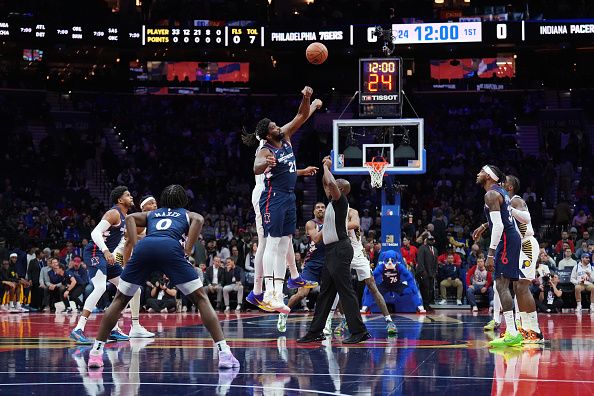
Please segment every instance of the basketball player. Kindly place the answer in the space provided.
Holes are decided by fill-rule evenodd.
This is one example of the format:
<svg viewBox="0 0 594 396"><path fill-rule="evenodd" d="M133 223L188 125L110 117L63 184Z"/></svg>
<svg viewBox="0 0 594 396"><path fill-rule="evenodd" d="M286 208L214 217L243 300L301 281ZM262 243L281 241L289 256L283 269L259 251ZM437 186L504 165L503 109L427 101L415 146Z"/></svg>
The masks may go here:
<svg viewBox="0 0 594 396"><path fill-rule="evenodd" d="M203 286L195 270L187 258L191 253L201 230L204 220L202 216L184 209L188 202L188 198L184 188L179 185L170 185L163 190L161 197L162 208L149 212L134 213L126 218L126 225L129 245L135 249L123 272L117 294L102 320L96 340L90 353L88 365L89 369L103 367L103 348L108 336L109 330L118 319L121 313L137 290L149 277L154 270L163 271L171 280L174 285L198 307L202 321L209 331L219 352L219 368L228 368L239 367L239 363L232 354L226 342L216 314L202 286ZM137 244L138 226L147 228L147 236Z"/></svg>
<svg viewBox="0 0 594 396"><path fill-rule="evenodd" d="M521 246L519 267L520 269L520 278L513 285L519 308L519 314L521 321L521 331L524 338L524 343L544 343L544 338L538 324L535 300L530 291L530 286L536 275L536 264L539 253L539 245L534 236L534 231L531 221L531 217L525 202L517 193L520 188L520 182L518 178L514 176L506 176L505 188L511 197L511 213L515 220L519 230L521 238Z"/></svg>
<svg viewBox="0 0 594 396"><path fill-rule="evenodd" d="M487 271L493 272L503 311L506 327L505 337L491 341L490 346L513 346L522 345L523 337L516 327L513 309L513 300L509 287L511 282L519 279L520 275L520 266L519 268L521 245L521 238L511 214L511 200L502 185L505 181L505 175L497 167L490 165L485 165L477 175L477 184L481 185L485 190L484 200L485 204L484 211L489 223L491 234L490 244L486 262Z"/></svg>
<svg viewBox="0 0 594 396"><path fill-rule="evenodd" d="M257 154L254 163L254 175L265 174L265 188L260 197L260 209L266 241L263 256L263 272L266 290L263 299L265 305L279 312L287 314L291 311L284 303L283 296L283 289L286 270L286 259L291 241L291 236L296 227L296 213L294 189L297 176L296 159L290 141L291 136L298 130L309 117L315 109L321 107L321 100L310 104L310 100L313 90L306 86L302 91L302 100L297 114L292 121L282 127L277 126L276 123L267 118L260 120L256 128L256 136L266 141Z"/></svg>
<svg viewBox="0 0 594 396"><path fill-rule="evenodd" d="M141 292L139 288L130 302L132 326L128 335L131 338L150 338L155 336L155 334L145 329L139 322L139 316ZM131 246L126 244L127 238L128 240L126 233L114 251L115 261L124 267L131 254L131 250L125 248ZM157 204L155 198L149 195L142 198L140 205L141 210L144 212L148 212L157 209ZM138 228L139 233L138 238L143 238L146 234L146 228Z"/></svg>
<svg viewBox="0 0 594 396"><path fill-rule="evenodd" d="M309 241L309 248L305 258L302 273L302 278L317 285L321 279L321 274L324 264L324 255L325 253L321 230L323 226L326 206L323 202L316 202L314 209L314 218L308 221L305 226L305 231ZM291 309L306 297L312 288L304 287L300 287L297 293L290 297L287 306ZM282 333L286 332L286 323L288 315L280 312L277 323L277 330ZM328 323L323 332L327 335L331 335L331 329Z"/></svg>
<svg viewBox="0 0 594 396"><path fill-rule="evenodd" d="M347 197L351 187L349 182L343 179L335 180L331 172L332 160L328 155L323 161L324 175L322 179L325 193L331 201L326 209L322 234L322 239L325 245L325 262L322 274L321 289L314 317L305 336L297 340L298 343L304 343L320 341L324 340L323 330L337 293L340 296L351 334L343 343L348 344L363 342L371 337L362 321L356 296L351 283L350 267L353 257L353 248L349 238L347 226L348 222L349 205Z"/></svg>
<svg viewBox="0 0 594 396"><path fill-rule="evenodd" d="M83 253L83 260L88 268L89 278L95 288L87 298L77 325L70 334L70 338L74 340L79 344L91 344L91 340L85 336L84 331L88 318L105 291L107 280L117 286L123 269L120 264L115 262L114 251L123 237L125 228L125 217L129 210L134 205L133 198L126 186L118 186L111 191L110 198L114 206L104 214L101 220L91 233L92 240L86 246ZM109 335L110 339L120 341L130 339L117 326L117 320L115 326Z"/></svg>
<svg viewBox="0 0 594 396"><path fill-rule="evenodd" d="M262 261L266 245L266 241L260 208L260 199L265 187L265 173L255 176L255 186L252 192L252 203L255 213L255 218L258 237L258 246L254 261L254 289L247 295L246 300L253 305L270 312L274 311L269 305L264 303L263 282L263 263ZM288 288L296 288L300 287L313 288L317 286L317 283L308 281L300 277L296 267L295 258L293 249L289 248L287 253L287 262L291 276L288 283ZM254 143L254 140L259 141L258 147L256 151L256 157L266 142L257 135L244 133L242 137L243 143L251 147ZM319 168L311 166L304 169L297 170L297 176L314 176ZM321 107L321 101L315 99L310 108L310 117L317 108Z"/></svg>
<svg viewBox="0 0 594 396"><path fill-rule="evenodd" d="M389 336L397 335L397 329L391 317L382 294L378 290L374 277L372 276L370 263L365 254L361 239L360 217L357 210L349 207L348 221L347 225L349 236L354 252L353 258L350 265L351 270L355 270L359 282L364 281L369 290L373 296L375 301L382 313L386 322L386 328ZM347 322L343 315L342 321L335 331L341 333L347 330ZM332 308L330 316L336 309L339 299L337 294Z"/></svg>

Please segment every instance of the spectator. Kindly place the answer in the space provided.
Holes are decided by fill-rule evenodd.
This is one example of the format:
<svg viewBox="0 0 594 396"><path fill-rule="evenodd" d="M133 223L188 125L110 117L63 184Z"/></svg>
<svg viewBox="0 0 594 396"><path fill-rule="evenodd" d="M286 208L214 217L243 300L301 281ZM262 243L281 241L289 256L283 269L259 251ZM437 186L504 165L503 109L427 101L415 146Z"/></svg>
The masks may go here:
<svg viewBox="0 0 594 396"><path fill-rule="evenodd" d="M371 216L370 217L370 213L369 209L363 209L363 214L360 219L360 226L361 230L365 233L367 233L370 229L373 224L373 220Z"/></svg>
<svg viewBox="0 0 594 396"><path fill-rule="evenodd" d="M590 292L590 312L594 314L594 278L592 266L590 262L590 255L585 253L582 254L580 263L573 268L570 280L575 286L575 297L577 305L576 310L578 312L582 311L581 298L582 291Z"/></svg>
<svg viewBox="0 0 594 396"><path fill-rule="evenodd" d="M467 268L470 268L476 265L479 257L484 256L483 252L480 249L479 245L475 243L471 247L470 253L469 254L467 258Z"/></svg>
<svg viewBox="0 0 594 396"><path fill-rule="evenodd" d="M221 265L221 260L219 256L215 256L213 260L213 265L208 267L205 274L205 283L207 294L216 294L216 309L221 309L222 301L222 284L224 276L224 271Z"/></svg>
<svg viewBox="0 0 594 396"><path fill-rule="evenodd" d="M60 301L64 304L64 309L67 313L72 311L69 302L69 295L76 285L76 278L67 275L63 266L60 264L48 272L48 275L50 280L50 284L48 287L49 293L50 309L51 313L56 311L55 304Z"/></svg>
<svg viewBox="0 0 594 396"><path fill-rule="evenodd" d="M83 306L83 301L79 298L84 292L86 287L89 282L88 272L83 266L81 258L77 256L73 258L69 264L69 268L66 272L68 276L74 277L76 281L76 286L70 291L69 296L70 301L74 301L76 305L78 310L82 310Z"/></svg>
<svg viewBox="0 0 594 396"><path fill-rule="evenodd" d="M462 305L463 284L459 278L459 266L454 265L454 254L448 253L445 264L439 263L439 273L440 285L441 301L439 301L440 306L447 303L446 287L456 287L456 299L457 305Z"/></svg>
<svg viewBox="0 0 594 396"><path fill-rule="evenodd" d="M216 241L217 251L216 253L219 258L223 261L230 257L231 256L230 251L226 245L228 241L220 239Z"/></svg>
<svg viewBox="0 0 594 396"><path fill-rule="evenodd" d="M557 286L560 280L558 274L551 274L547 282L540 286L541 291L539 297L537 301L537 305L541 312L554 313L558 313L562 312L563 303L562 296L563 293L562 290L558 289Z"/></svg>
<svg viewBox="0 0 594 396"><path fill-rule="evenodd" d="M575 250L574 242L569 238L569 234L567 231L563 231L561 235L561 239L556 243L555 248L555 253L559 254L562 252L563 244L564 243L568 243L572 252L576 251Z"/></svg>
<svg viewBox="0 0 594 396"><path fill-rule="evenodd" d="M566 248L564 252L564 257L558 262L557 266L558 270L562 270L566 268L573 268L576 264L577 266L577 261L573 259L572 253L570 248Z"/></svg>
<svg viewBox="0 0 594 396"><path fill-rule="evenodd" d="M577 229L581 229L587 224L588 220L588 217L583 209L580 209L577 214L573 217L572 224L572 226L579 228Z"/></svg>
<svg viewBox="0 0 594 396"><path fill-rule="evenodd" d="M39 281L39 286L42 292L43 297L42 298L42 310L45 310L45 307L50 307L49 294L49 285L51 284L49 276L50 271L58 266L59 262L57 258L51 258L47 260L47 265L40 270Z"/></svg>
<svg viewBox="0 0 594 396"><path fill-rule="evenodd" d="M19 305L17 300L18 296L18 291L17 289L19 285L18 281L18 277L15 271L10 268L10 264L9 260L2 260L2 267L0 270L0 279L2 286L2 297L4 300L4 294L8 292L8 298L9 304L2 305L2 310L4 311L17 313L18 312L24 312Z"/></svg>
<svg viewBox="0 0 594 396"><path fill-rule="evenodd" d="M202 264L201 262L197 268L197 271L201 281L204 285L205 277L205 273L207 268L206 263L202 262Z"/></svg>
<svg viewBox="0 0 594 396"><path fill-rule="evenodd" d="M492 273L487 271L485 267L485 261L483 257L479 257L477 260L477 264L470 268L466 276L467 289L466 294L468 302L471 306L473 312L479 311L476 302L476 295L479 294L486 295L490 306L492 306L493 298L494 294Z"/></svg>
<svg viewBox="0 0 594 396"><path fill-rule="evenodd" d="M74 246L73 242L69 241L68 241L65 248L60 251L60 260L62 264L67 265L74 259L75 255L74 250Z"/></svg>
<svg viewBox="0 0 594 396"><path fill-rule="evenodd" d="M434 246L435 238L430 235L425 237L423 245L419 248L417 256L417 262L416 275L419 280L420 290L425 307L427 307L434 302L434 298L435 278L438 270L437 253Z"/></svg>
<svg viewBox="0 0 594 396"><path fill-rule="evenodd" d="M584 253L588 253L589 251L588 244L586 241L582 241L580 244L576 244L576 246L580 246L576 249L575 253L575 257L578 258Z"/></svg>
<svg viewBox="0 0 594 396"><path fill-rule="evenodd" d="M453 257L453 264L460 268L461 264L462 264L462 260L461 256L457 253L456 253L453 245L448 245L447 248L447 252L442 254L438 257L438 263L443 264L447 263L447 259L448 255L452 255Z"/></svg>
<svg viewBox="0 0 594 396"><path fill-rule="evenodd" d="M576 242L576 246L583 246L581 245L585 242L588 246L590 244L594 244L594 240L591 239L590 236L589 232L586 230L582 232L582 239L581 239Z"/></svg>
<svg viewBox="0 0 594 396"><path fill-rule="evenodd" d="M418 249L413 245L412 246L408 237L403 237L402 242L401 253L408 267L413 269L416 268L417 262L416 258L418 253Z"/></svg>
<svg viewBox="0 0 594 396"><path fill-rule="evenodd" d="M151 289L150 296L146 301L146 305L149 313L156 312L167 312L171 313L176 311L176 299L177 291L174 287L170 287L169 278L163 273L159 280L156 281Z"/></svg>
<svg viewBox="0 0 594 396"><path fill-rule="evenodd" d="M41 269L46 266L46 262L44 259L44 253L39 249L35 249L35 258L29 262L27 270L27 277L31 282L31 298L30 309L38 310L42 308L43 296L43 292L40 286L40 277Z"/></svg>
<svg viewBox="0 0 594 396"><path fill-rule="evenodd" d="M542 265L546 266L547 272L549 272L551 267L554 268L556 267L556 264L554 260L549 256L544 248L540 248L539 255L539 257L537 261L537 268L541 265Z"/></svg>
<svg viewBox="0 0 594 396"><path fill-rule="evenodd" d="M230 312L229 295L230 292L237 292L237 305L235 311L240 313L241 309L241 303L243 300L244 280L243 271L235 265L233 258L229 257L226 261L226 269L223 278L223 294L225 306L225 311L226 313Z"/></svg>
<svg viewBox="0 0 594 396"><path fill-rule="evenodd" d="M247 288L252 288L254 284L255 265L255 261L256 253L258 246L258 242L251 243L251 248L245 259L245 280ZM296 254L296 262L298 254L301 258L299 251Z"/></svg>

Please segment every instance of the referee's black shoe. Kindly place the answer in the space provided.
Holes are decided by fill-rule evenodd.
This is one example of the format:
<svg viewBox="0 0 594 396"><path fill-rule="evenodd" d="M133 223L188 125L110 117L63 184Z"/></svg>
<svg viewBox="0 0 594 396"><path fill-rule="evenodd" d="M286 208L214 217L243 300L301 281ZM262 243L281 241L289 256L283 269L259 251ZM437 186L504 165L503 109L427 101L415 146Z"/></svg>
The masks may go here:
<svg viewBox="0 0 594 396"><path fill-rule="evenodd" d="M365 331L357 334L352 334L351 336L347 338L342 341L343 344L354 344L362 342L367 340L371 338L371 336L369 332Z"/></svg>
<svg viewBox="0 0 594 396"><path fill-rule="evenodd" d="M305 336L297 340L296 342L299 343L320 342L325 340L327 338L322 334L321 333L317 334L308 332Z"/></svg>

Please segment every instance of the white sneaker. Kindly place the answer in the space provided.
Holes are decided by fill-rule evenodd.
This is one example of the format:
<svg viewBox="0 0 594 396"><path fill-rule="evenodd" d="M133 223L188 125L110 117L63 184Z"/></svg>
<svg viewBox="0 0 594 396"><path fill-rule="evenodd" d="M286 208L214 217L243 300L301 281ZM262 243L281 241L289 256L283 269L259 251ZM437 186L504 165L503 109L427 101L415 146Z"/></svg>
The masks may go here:
<svg viewBox="0 0 594 396"><path fill-rule="evenodd" d="M4 304L0 306L0 311L8 312L9 310L9 306L6 304Z"/></svg>
<svg viewBox="0 0 594 396"><path fill-rule="evenodd" d="M230 311L230 307L228 306L227 305L224 311L224 313L229 313Z"/></svg>
<svg viewBox="0 0 594 396"><path fill-rule="evenodd" d="M366 306L362 306L361 310L360 308L360 313L363 314L367 313L368 307Z"/></svg>
<svg viewBox="0 0 594 396"><path fill-rule="evenodd" d="M155 337L155 333L150 332L141 325L135 325L137 326L132 326L128 336L131 338L150 338Z"/></svg>
<svg viewBox="0 0 594 396"><path fill-rule="evenodd" d="M188 310L187 306L184 305L182 308L182 312L188 312Z"/></svg>
<svg viewBox="0 0 594 396"><path fill-rule="evenodd" d="M472 309L473 312L478 312L478 307L477 306L473 306Z"/></svg>
<svg viewBox="0 0 594 396"><path fill-rule="evenodd" d="M417 307L417 309L418 313L423 314L427 313L426 312L426 310L425 310L423 305L421 305Z"/></svg>
<svg viewBox="0 0 594 396"><path fill-rule="evenodd" d="M325 326L323 330L323 334L326 336L331 336L332 334L332 315L329 315L326 321L326 322Z"/></svg>
<svg viewBox="0 0 594 396"><path fill-rule="evenodd" d="M287 315L290 313L290 308L285 305L282 294L279 295L273 292L266 291L264 298L264 302L267 303L270 308L280 313Z"/></svg>
<svg viewBox="0 0 594 396"><path fill-rule="evenodd" d="M459 299L456 300L457 304L458 305L462 305L462 301Z"/></svg>
<svg viewBox="0 0 594 396"><path fill-rule="evenodd" d="M448 302L444 299L441 299L438 303L439 305L443 305L447 303Z"/></svg>
<svg viewBox="0 0 594 396"><path fill-rule="evenodd" d="M235 309L236 312L240 312L241 310L241 304L237 304L236 308Z"/></svg>

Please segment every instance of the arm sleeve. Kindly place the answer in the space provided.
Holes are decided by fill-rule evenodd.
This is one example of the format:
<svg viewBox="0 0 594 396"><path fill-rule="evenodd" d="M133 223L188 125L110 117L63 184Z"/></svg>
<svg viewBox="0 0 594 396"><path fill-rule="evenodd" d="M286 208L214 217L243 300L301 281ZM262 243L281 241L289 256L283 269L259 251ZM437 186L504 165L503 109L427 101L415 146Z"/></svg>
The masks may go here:
<svg viewBox="0 0 594 396"><path fill-rule="evenodd" d="M525 211L516 209L515 208L511 208L511 213L514 218L524 224L529 224L531 221L531 217L529 211Z"/></svg>
<svg viewBox="0 0 594 396"><path fill-rule="evenodd" d="M493 211L489 213L490 215L491 221L493 225L491 232L490 249L496 249L501 239L503 233L504 227L503 225L500 211Z"/></svg>
<svg viewBox="0 0 594 396"><path fill-rule="evenodd" d="M102 219L93 230L91 233L91 236L94 243L100 248L101 252L103 252L108 249L103 239L103 233L109 229L111 225L106 219Z"/></svg>

